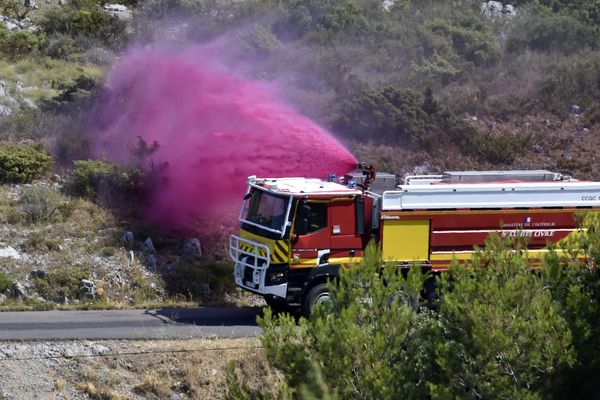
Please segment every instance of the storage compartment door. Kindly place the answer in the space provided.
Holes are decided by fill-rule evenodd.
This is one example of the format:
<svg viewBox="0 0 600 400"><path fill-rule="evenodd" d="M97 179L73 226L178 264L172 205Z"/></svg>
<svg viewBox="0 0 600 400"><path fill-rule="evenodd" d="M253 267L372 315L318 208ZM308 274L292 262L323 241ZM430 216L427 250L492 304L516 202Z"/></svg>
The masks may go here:
<svg viewBox="0 0 600 400"><path fill-rule="evenodd" d="M419 261L428 261L429 255L430 220L383 220L383 239L382 256L384 261L404 261L408 262Z"/></svg>

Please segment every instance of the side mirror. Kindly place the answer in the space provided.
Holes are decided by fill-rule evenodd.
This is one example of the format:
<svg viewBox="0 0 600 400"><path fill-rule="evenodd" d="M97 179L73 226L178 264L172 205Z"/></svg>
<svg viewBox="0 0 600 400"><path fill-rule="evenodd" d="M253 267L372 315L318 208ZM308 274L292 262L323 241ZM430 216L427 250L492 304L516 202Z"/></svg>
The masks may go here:
<svg viewBox="0 0 600 400"><path fill-rule="evenodd" d="M252 189L251 191L250 191L245 195L243 199L244 201L250 199L252 196L254 192Z"/></svg>

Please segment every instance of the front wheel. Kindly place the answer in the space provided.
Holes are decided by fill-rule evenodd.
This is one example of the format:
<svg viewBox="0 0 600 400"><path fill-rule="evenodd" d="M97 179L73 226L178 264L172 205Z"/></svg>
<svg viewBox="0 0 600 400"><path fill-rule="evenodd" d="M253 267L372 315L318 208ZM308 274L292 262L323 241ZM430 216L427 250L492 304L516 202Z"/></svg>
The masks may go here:
<svg viewBox="0 0 600 400"><path fill-rule="evenodd" d="M330 294L329 289L327 283L320 283L311 288L306 296L303 306L302 312L305 317L309 317L313 309L316 305L329 300L330 298Z"/></svg>
<svg viewBox="0 0 600 400"><path fill-rule="evenodd" d="M289 307L283 299L276 298L272 296L266 295L268 296L264 296L264 300L274 313L279 313L291 311Z"/></svg>

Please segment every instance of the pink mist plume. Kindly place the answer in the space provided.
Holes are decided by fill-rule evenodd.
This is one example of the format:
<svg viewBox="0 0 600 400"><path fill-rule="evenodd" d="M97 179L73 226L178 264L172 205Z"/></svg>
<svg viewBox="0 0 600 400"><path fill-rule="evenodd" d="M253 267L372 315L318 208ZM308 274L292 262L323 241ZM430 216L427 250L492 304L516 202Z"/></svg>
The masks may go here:
<svg viewBox="0 0 600 400"><path fill-rule="evenodd" d="M161 145L153 157L154 163L167 162L166 182L153 193L146 215L148 219L172 228L189 228L195 219L221 217L238 211L245 188L245 181L248 176L281 177L297 176L324 177L330 172L342 174L352 170L356 164L355 158L329 133L279 101L267 85L250 82L230 74L220 65L214 51L207 47L198 46L179 52L164 49L134 50L123 56L110 75L108 82L109 88L99 112L100 132L96 133L95 148L97 155L106 156L118 162L125 162L131 158L131 150L141 137L149 144L156 140Z"/></svg>

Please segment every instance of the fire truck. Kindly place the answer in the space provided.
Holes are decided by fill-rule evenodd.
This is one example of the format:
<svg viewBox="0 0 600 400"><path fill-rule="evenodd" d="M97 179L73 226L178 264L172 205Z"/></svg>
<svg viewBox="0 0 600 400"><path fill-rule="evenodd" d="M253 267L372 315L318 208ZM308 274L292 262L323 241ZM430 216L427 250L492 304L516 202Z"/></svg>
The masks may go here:
<svg viewBox="0 0 600 400"><path fill-rule="evenodd" d="M314 305L329 298L327 281L338 277L339 269L360 263L364 247L373 239L380 248L384 264L407 268L416 264L435 273L447 270L453 261L466 262L473 256L475 246L483 246L488 235L494 232L504 236L526 237L529 258L541 258L549 243L556 243L577 231L576 212L600 209L600 182L579 181L568 176L544 170L523 171L449 171L439 175L407 176L402 185L397 186L395 175L376 173L373 167L361 164L362 169L338 179L331 174L328 179L247 177L248 188L239 219L241 226L239 234L230 236L229 253L234 263L234 278L237 286L263 296L269 305L280 308L300 309L307 315Z"/></svg>

